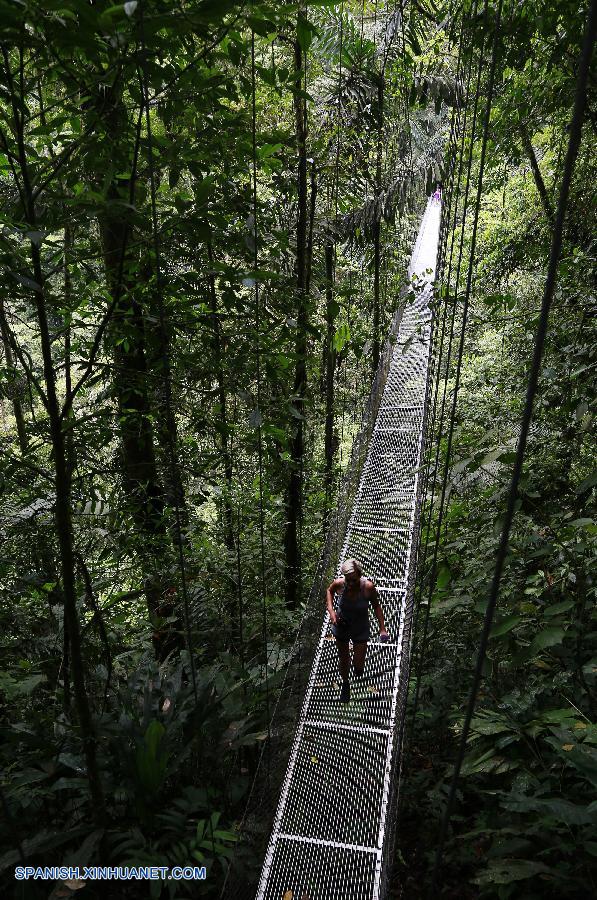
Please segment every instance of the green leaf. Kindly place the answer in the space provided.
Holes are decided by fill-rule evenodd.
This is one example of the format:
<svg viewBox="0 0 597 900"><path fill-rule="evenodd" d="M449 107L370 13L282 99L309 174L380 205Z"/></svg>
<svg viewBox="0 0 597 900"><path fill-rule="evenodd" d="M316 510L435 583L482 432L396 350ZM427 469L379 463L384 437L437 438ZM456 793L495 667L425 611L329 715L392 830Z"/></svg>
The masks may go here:
<svg viewBox="0 0 597 900"><path fill-rule="evenodd" d="M32 837L23 841L22 849L27 857L36 854L43 854L60 846L67 843L75 838L89 833L90 825L85 825L70 829L65 829L58 831L41 830ZM21 858L19 850L9 850L0 859L0 873L7 868L15 865Z"/></svg>
<svg viewBox="0 0 597 900"><path fill-rule="evenodd" d="M565 612L574 607L574 601L570 600L566 600L550 605L543 610L544 617L551 617L557 615L562 612Z"/></svg>
<svg viewBox="0 0 597 900"><path fill-rule="evenodd" d="M531 644L529 649L531 653L537 653L544 649L555 646L561 643L565 635L564 629L558 626L553 626L544 629L536 635Z"/></svg>
<svg viewBox="0 0 597 900"><path fill-rule="evenodd" d="M33 674L23 679L16 679L8 672L0 672L0 692L4 693L9 701L21 697L28 696L42 683L46 681L46 676L42 674Z"/></svg>
<svg viewBox="0 0 597 900"><path fill-rule="evenodd" d="M138 778L142 788L151 795L157 793L161 786L165 777L168 755L161 744L165 733L165 726L155 718L150 723L145 733L142 743L137 747L136 756L136 765Z"/></svg>
<svg viewBox="0 0 597 900"><path fill-rule="evenodd" d="M596 485L597 485L597 469L595 469L587 476L582 480L576 489L576 493L580 494L584 493Z"/></svg>
<svg viewBox="0 0 597 900"><path fill-rule="evenodd" d="M272 156L276 153L281 149L283 145L279 143L275 144L267 143L258 148L258 154L259 158L263 160L268 158Z"/></svg>
<svg viewBox="0 0 597 900"><path fill-rule="evenodd" d="M566 800L555 798L556 799L540 800L534 801L534 807L537 812L554 818L558 821L563 822L568 825L580 825L589 824L593 821L597 821L597 818L592 814L587 806L576 804Z"/></svg>
<svg viewBox="0 0 597 900"><path fill-rule="evenodd" d="M451 578L451 574L450 569L446 566L442 566L439 572L437 577L436 586L438 590L446 590L450 582Z"/></svg>
<svg viewBox="0 0 597 900"><path fill-rule="evenodd" d="M522 617L517 615L512 615L507 617L506 617L494 625L491 630L489 635L490 639L502 636L513 630L522 621Z"/></svg>
<svg viewBox="0 0 597 900"><path fill-rule="evenodd" d="M472 879L473 883L481 885L508 884L527 879L542 874L554 874L554 870L540 862L528 860L508 859L499 859L491 862L485 870Z"/></svg>
<svg viewBox="0 0 597 900"><path fill-rule="evenodd" d="M315 27L302 15L300 13L297 20L297 40L302 50L306 53L309 49L316 31Z"/></svg>
<svg viewBox="0 0 597 900"><path fill-rule="evenodd" d="M333 339L333 347L336 352L341 352L342 350L351 339L351 335L350 330L347 324L341 324L336 330Z"/></svg>
<svg viewBox="0 0 597 900"><path fill-rule="evenodd" d="M548 741L556 750L561 758L583 775L586 780L591 784L593 789L597 789L597 750L590 746L585 744L577 744L573 746L571 750L563 750L561 743L558 738L548 738Z"/></svg>
<svg viewBox="0 0 597 900"><path fill-rule="evenodd" d="M326 315L329 321L333 321L336 318L340 311L340 305L336 301L332 301L327 304Z"/></svg>

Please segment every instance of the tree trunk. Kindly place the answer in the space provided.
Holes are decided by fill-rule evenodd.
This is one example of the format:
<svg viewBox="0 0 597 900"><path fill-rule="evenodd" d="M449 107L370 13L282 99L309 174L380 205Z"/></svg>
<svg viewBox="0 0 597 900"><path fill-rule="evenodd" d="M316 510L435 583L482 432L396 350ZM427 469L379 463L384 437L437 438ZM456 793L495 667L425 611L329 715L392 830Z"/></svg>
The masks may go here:
<svg viewBox="0 0 597 900"><path fill-rule="evenodd" d="M373 228L374 264L373 305L372 373L374 378L379 364L380 352L380 320L381 316L380 305L381 243L381 220L382 214L381 203L382 181L383 131L384 78L383 73L379 76L378 94L377 143L375 181L375 212Z"/></svg>
<svg viewBox="0 0 597 900"><path fill-rule="evenodd" d="M56 498L54 512L60 562L60 575L64 600L64 619L69 638L70 662L76 707L85 756L88 781L96 818L102 820L104 808L103 792L96 757L96 737L84 680L84 670L77 605L71 510L71 479L67 463L61 411L58 398L46 306L45 282L39 246L32 240L30 246L34 285L33 300L39 329L45 389L45 403L50 429ZM39 230L24 138L23 122L8 59L5 53L6 74L11 94L14 120L13 124L17 142L25 220L31 232ZM19 58L23 66L23 55Z"/></svg>
<svg viewBox="0 0 597 900"><path fill-rule="evenodd" d="M298 163L297 172L298 199L295 273L297 304L295 351L296 362L292 403L296 412L296 419L290 443L290 470L286 501L285 562L285 580L286 604L293 609L300 602L301 581L301 562L298 535L302 512L302 466L304 447L303 423L304 419L304 401L307 384L306 356L308 315L306 286L307 276L307 229L308 209L306 131L306 104L300 93L303 88L303 52L297 37L294 44L295 67L294 72L294 105ZM299 21L304 14L299 12Z"/></svg>
<svg viewBox="0 0 597 900"><path fill-rule="evenodd" d="M325 249L326 273L326 325L325 348L325 424L324 447L325 466L324 471L325 500L324 521L324 535L327 529L333 485L334 443L334 383L336 355L333 344L335 315L333 303L334 271L334 245L328 242Z"/></svg>
<svg viewBox="0 0 597 900"><path fill-rule="evenodd" d="M161 621L174 615L173 591L165 576L169 544L164 513L163 490L158 475L154 443L146 353L146 340L142 308L135 294L131 270L138 262L127 252L128 226L116 204L111 207L117 211L105 213L100 222L100 227L107 280L114 308L109 334L113 349L114 365L113 385L117 400L123 471L123 483L126 502L137 533L137 550L144 573L144 588L150 620L154 628L153 641L157 657L162 660L171 650L180 645L172 633L172 625L164 626ZM112 185L109 194L111 201L121 200L125 186Z"/></svg>
<svg viewBox="0 0 597 900"><path fill-rule="evenodd" d="M207 246L210 269L209 277L210 308L213 333L214 374L216 379L218 393L220 446L222 457L226 487L223 503L224 530L226 547L230 552L234 551L235 545L233 523L232 495L233 474L232 461L228 439L227 402L227 396L223 365L224 351L219 317L217 307L217 295L213 265L213 248L210 241Z"/></svg>
<svg viewBox="0 0 597 900"><path fill-rule="evenodd" d="M523 146L529 160L535 183L548 223L553 224L554 216L553 210L536 157L527 129L525 124L521 121L519 124L519 130L522 140Z"/></svg>
<svg viewBox="0 0 597 900"><path fill-rule="evenodd" d="M314 224L316 209L316 202L318 186L317 185L317 172L314 160L311 166L310 189L309 214L306 260L305 293L309 295L312 270L313 252L313 240Z"/></svg>
<svg viewBox="0 0 597 900"><path fill-rule="evenodd" d="M143 574L143 584L157 659L163 659L169 651L181 646L181 628L178 622L166 625L162 621L175 615L175 590L166 577L170 547L164 510L164 493L157 469L154 428L152 424L144 313L139 296L139 254L129 249L130 229L130 208L135 196L135 172L130 179L114 177L108 187L105 211L98 217L107 284L113 308L107 336L114 358L113 388L117 401L125 499L135 530L134 546ZM130 171L132 162L137 157L138 147L132 150L129 139L131 131L126 108L119 95L101 96L96 101L95 114L102 117L106 136L103 153L112 172Z"/></svg>
<svg viewBox="0 0 597 900"><path fill-rule="evenodd" d="M23 455L27 454L28 444L23 408L16 391L14 395L11 399L17 430L18 441L20 450ZM14 359L10 344L10 333L5 313L4 302L0 298L0 329L7 368L14 369Z"/></svg>
<svg viewBox="0 0 597 900"><path fill-rule="evenodd" d="M175 547L178 543L178 525L180 525L181 538L184 542L189 522L183 478L178 459L171 449L178 446L178 427L171 403L168 402L168 388L166 377L167 362L164 357L164 352L169 353L171 334L166 311L164 311L164 329L167 333L162 335L162 324L160 320L159 300L157 295L158 287L154 284L154 289L147 293L149 299L150 324L145 324L146 361L148 381L148 394L149 404L153 414L153 428L155 443L157 485L163 487L163 502L171 510L178 509L178 524L175 515L169 515L166 520L165 527L169 527L172 542ZM149 258L147 256L141 268L143 282L147 284L152 283L152 271Z"/></svg>

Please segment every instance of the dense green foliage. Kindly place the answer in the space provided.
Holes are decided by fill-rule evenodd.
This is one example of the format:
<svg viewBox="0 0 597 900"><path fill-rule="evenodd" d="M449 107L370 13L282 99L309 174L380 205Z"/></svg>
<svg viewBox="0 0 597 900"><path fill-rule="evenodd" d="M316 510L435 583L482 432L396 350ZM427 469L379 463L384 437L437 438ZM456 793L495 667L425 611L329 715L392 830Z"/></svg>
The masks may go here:
<svg viewBox="0 0 597 900"><path fill-rule="evenodd" d="M80 896L219 897L279 685L283 677L384 336L403 297L407 259L426 194L445 176L450 116L463 111L466 91L457 71L458 38L476 61L493 34L480 4L237 0L0 0L0 327L0 519L1 875L3 897L14 892L13 867L17 863L206 864L207 882L87 885ZM594 111L590 105L569 206L556 296L510 554L445 864L445 887L456 896L586 896L595 891L596 823L594 552L594 239L589 212L594 206ZM467 692L517 432L573 99L575 71L585 16L581 3L505 2L468 326L437 578L419 593L431 597L429 641L414 656L422 659L422 693L409 749L396 884L404 897L417 897L426 882ZM18 898L46 897L50 886L31 882L17 887ZM478 179L479 147L473 140L472 180ZM57 885L52 897L73 895L77 886ZM464 273L471 218L465 224Z"/></svg>
<svg viewBox="0 0 597 900"><path fill-rule="evenodd" d="M442 878L447 896L582 897L594 895L597 883L597 723L597 634L595 612L596 509L595 376L597 333L595 329L594 114L591 103L572 185L557 284L509 552L459 788ZM526 4L505 13L474 272L474 285L449 470L447 510L440 537L437 577L432 589L422 576L422 610L431 602L429 638L422 651L421 692L404 785L402 862L403 897L419 896L420 868L433 866L439 819L443 814L479 642L518 435L569 128L584 19L575 4ZM542 202L519 122L531 136L549 207ZM446 425L440 455L446 452Z"/></svg>
<svg viewBox="0 0 597 900"><path fill-rule="evenodd" d="M398 303L415 224L431 179L439 177L446 112L414 84L414 71L433 74L433 60L422 55L422 21L413 11L404 19L388 6L153 0L132 3L3 0L0 4L0 108L2 396L2 551L0 582L2 724L3 874L6 891L14 891L13 866L20 861L180 864L205 862L210 875L201 892L216 897L233 847L275 695L293 640L379 347ZM155 883L151 895L183 896L192 886ZM45 896L43 883L20 884L18 897ZM114 896L143 896L145 885L115 885Z"/></svg>

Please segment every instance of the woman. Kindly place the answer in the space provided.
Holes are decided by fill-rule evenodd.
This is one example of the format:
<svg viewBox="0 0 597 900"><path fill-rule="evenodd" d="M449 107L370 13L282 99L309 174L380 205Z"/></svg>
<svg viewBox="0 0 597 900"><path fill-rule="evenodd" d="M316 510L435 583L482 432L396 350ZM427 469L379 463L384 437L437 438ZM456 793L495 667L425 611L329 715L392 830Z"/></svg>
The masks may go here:
<svg viewBox="0 0 597 900"><path fill-rule="evenodd" d="M373 609L380 627L380 639L384 642L390 640L385 626L383 613L373 581L363 577L360 563L354 559L346 559L341 567L341 576L333 580L327 589L326 596L327 609L331 622L331 629L336 638L339 657L339 667L342 683L340 698L341 703L348 703L350 696L349 671L350 667L349 640L353 641L353 666L356 677L363 675L367 645L370 636L369 617L368 612L370 604ZM334 609L333 596L335 592L339 596L338 608Z"/></svg>

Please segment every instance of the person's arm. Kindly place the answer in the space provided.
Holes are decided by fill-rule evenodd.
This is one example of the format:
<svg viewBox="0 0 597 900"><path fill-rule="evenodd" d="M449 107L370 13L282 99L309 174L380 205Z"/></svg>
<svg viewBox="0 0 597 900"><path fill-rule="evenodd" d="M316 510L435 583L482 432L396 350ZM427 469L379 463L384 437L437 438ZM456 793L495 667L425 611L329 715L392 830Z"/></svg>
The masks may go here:
<svg viewBox="0 0 597 900"><path fill-rule="evenodd" d="M371 604L379 625L380 636L383 637L389 638L385 625L384 617L377 590L373 581L369 581L370 589L370 598Z"/></svg>
<svg viewBox="0 0 597 900"><path fill-rule="evenodd" d="M337 618L337 614L333 607L334 595L340 588L342 583L340 579L334 579L327 588L326 593L326 607L332 624L336 624Z"/></svg>

